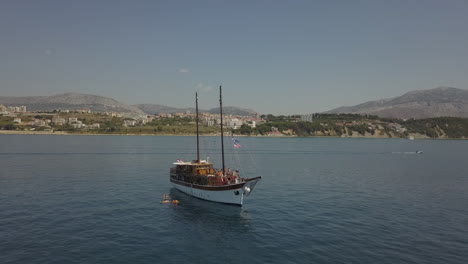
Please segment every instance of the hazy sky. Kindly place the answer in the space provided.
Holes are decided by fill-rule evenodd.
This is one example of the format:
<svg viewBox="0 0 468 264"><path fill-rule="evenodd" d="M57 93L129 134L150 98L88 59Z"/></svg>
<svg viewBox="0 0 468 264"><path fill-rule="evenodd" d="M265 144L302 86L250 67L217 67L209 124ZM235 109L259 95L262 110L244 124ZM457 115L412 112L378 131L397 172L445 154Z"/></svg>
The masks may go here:
<svg viewBox="0 0 468 264"><path fill-rule="evenodd" d="M468 89L468 1L444 0L430 1L426 0L312 1L272 1L174 0L162 1L70 0L48 1L2 0L0 4L0 96L49 95L66 92L90 93L114 98L127 103L154 103L180 107L192 106L194 92L199 90L200 108L216 107L217 86L223 85L225 104L250 108L262 113L288 114L324 111L340 106L357 104L366 101L395 96L411 90L450 86Z"/></svg>

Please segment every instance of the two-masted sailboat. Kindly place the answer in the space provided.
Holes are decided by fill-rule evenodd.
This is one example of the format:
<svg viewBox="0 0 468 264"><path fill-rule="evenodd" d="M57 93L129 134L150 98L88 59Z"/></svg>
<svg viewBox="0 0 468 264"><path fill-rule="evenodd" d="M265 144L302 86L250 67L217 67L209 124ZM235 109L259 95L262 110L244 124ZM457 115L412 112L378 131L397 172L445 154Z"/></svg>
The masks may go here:
<svg viewBox="0 0 468 264"><path fill-rule="evenodd" d="M220 115L222 166L222 169L215 169L212 163L200 159L199 136L198 97L196 93L196 97L197 155L197 159L191 162L186 162L179 160L172 164L176 165L170 169L170 182L175 188L185 193L201 199L217 202L242 206L244 197L250 195L261 176L250 178L242 178L237 170L233 170L225 168L224 149L224 142L222 102L222 91L220 86Z"/></svg>

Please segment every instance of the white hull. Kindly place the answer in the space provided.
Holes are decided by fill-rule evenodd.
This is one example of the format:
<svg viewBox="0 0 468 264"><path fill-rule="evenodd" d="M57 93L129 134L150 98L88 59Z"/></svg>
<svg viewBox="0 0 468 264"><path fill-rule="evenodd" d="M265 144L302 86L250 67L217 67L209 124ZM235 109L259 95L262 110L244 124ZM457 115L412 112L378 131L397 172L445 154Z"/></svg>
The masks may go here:
<svg viewBox="0 0 468 264"><path fill-rule="evenodd" d="M243 203L243 188L239 188L230 190L215 191L211 191L193 188L194 187L188 187L172 182L171 181L172 186L180 191L198 198L206 200L211 201L229 204L240 205L240 207ZM236 196L236 190L239 193Z"/></svg>
<svg viewBox="0 0 468 264"><path fill-rule="evenodd" d="M210 201L229 204L237 205L242 206L244 197L246 195L248 196L254 188L256 184L260 179L262 177L258 177L258 178L241 184L237 184L230 186L224 186L227 190L210 190L197 188L192 185L174 180L171 181L172 186L180 191L198 198Z"/></svg>

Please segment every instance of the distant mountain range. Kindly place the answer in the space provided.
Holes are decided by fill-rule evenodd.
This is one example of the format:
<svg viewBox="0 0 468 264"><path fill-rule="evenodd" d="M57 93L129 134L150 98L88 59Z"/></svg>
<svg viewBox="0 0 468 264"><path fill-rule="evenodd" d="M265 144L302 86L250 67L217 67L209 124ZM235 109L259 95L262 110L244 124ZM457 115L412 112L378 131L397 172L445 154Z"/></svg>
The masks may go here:
<svg viewBox="0 0 468 264"><path fill-rule="evenodd" d="M371 101L354 106L339 107L324 113L346 113L367 114L376 115L381 117L402 118L400 119L416 118L414 119L445 116L458 117L468 117L468 90L449 87L438 87L438 88L426 90L418 90L409 92L397 97L386 99Z"/></svg>
<svg viewBox="0 0 468 264"><path fill-rule="evenodd" d="M191 112L195 112L195 108L178 108L172 107L156 104L138 104L133 106L138 108L144 112L150 114L155 114L164 112L166 113L185 112L189 111ZM237 107L231 106L224 106L223 109L223 114L229 115L250 116L255 115L258 113L250 109L245 109ZM213 108L208 110L200 109L199 108L199 112L206 112L210 113L215 114L219 113L219 107Z"/></svg>
<svg viewBox="0 0 468 264"><path fill-rule="evenodd" d="M76 93L66 93L49 96L8 97L0 96L0 104L7 106L18 106L25 105L29 111L50 111L64 109L74 110L83 109L89 109L95 112L115 112L135 114L155 114L165 112L170 113L191 111L194 112L195 108L178 108L155 104L147 104L129 105L118 101L114 99L96 95ZM257 114L252 110L229 106L223 108L225 114L241 115L246 116ZM204 112L219 113L219 108L215 108L208 110L200 110L200 112Z"/></svg>
<svg viewBox="0 0 468 264"><path fill-rule="evenodd" d="M12 105L16 106L25 105L29 111L52 111L56 109L67 109L71 110L84 109L89 109L98 112L123 112L139 114L143 114L143 111L133 106L123 103L111 98L87 94L73 93L66 93L50 96L40 96L18 97L0 97L0 104L8 106Z"/></svg>
<svg viewBox="0 0 468 264"><path fill-rule="evenodd" d="M189 111L194 112L196 108L179 108L173 107L157 104L138 104L133 106L141 110L146 113L150 114L167 113L184 112ZM202 111L204 110L199 110Z"/></svg>
<svg viewBox="0 0 468 264"><path fill-rule="evenodd" d="M257 115L258 113L250 109L241 108L233 106L223 106L223 114L230 115L246 116L250 116ZM216 114L220 112L219 106L215 108L212 108L206 112L208 112L214 114Z"/></svg>
<svg viewBox="0 0 468 264"><path fill-rule="evenodd" d="M412 91L400 96L392 98L366 102L355 106L340 107L324 113L349 113L377 115L381 117L402 118L402 119L413 118L428 118L441 116L464 117L468 118L468 90L449 87L440 87L433 89ZM25 105L29 111L49 111L63 109L75 110L80 109L89 109L96 112L116 112L134 114L155 114L165 112L171 113L178 112L195 111L194 108L178 108L156 104L147 104L129 105L110 98L88 94L72 93L65 93L49 96L10 97L0 96L0 104L8 106L16 106ZM244 109L232 106L223 107L223 112L228 115L235 115L248 116L258 114L254 111L249 109ZM209 112L214 114L219 113L219 108L213 108L208 110L200 110L200 112Z"/></svg>

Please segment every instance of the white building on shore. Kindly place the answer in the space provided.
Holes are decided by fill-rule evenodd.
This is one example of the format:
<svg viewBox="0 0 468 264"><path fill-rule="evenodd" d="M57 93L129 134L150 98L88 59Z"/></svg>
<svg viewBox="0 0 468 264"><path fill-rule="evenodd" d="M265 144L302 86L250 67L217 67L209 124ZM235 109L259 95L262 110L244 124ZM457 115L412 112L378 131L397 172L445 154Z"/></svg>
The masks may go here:
<svg viewBox="0 0 468 264"><path fill-rule="evenodd" d="M313 114L308 114L304 115L301 115L301 121L312 122L313 122Z"/></svg>

